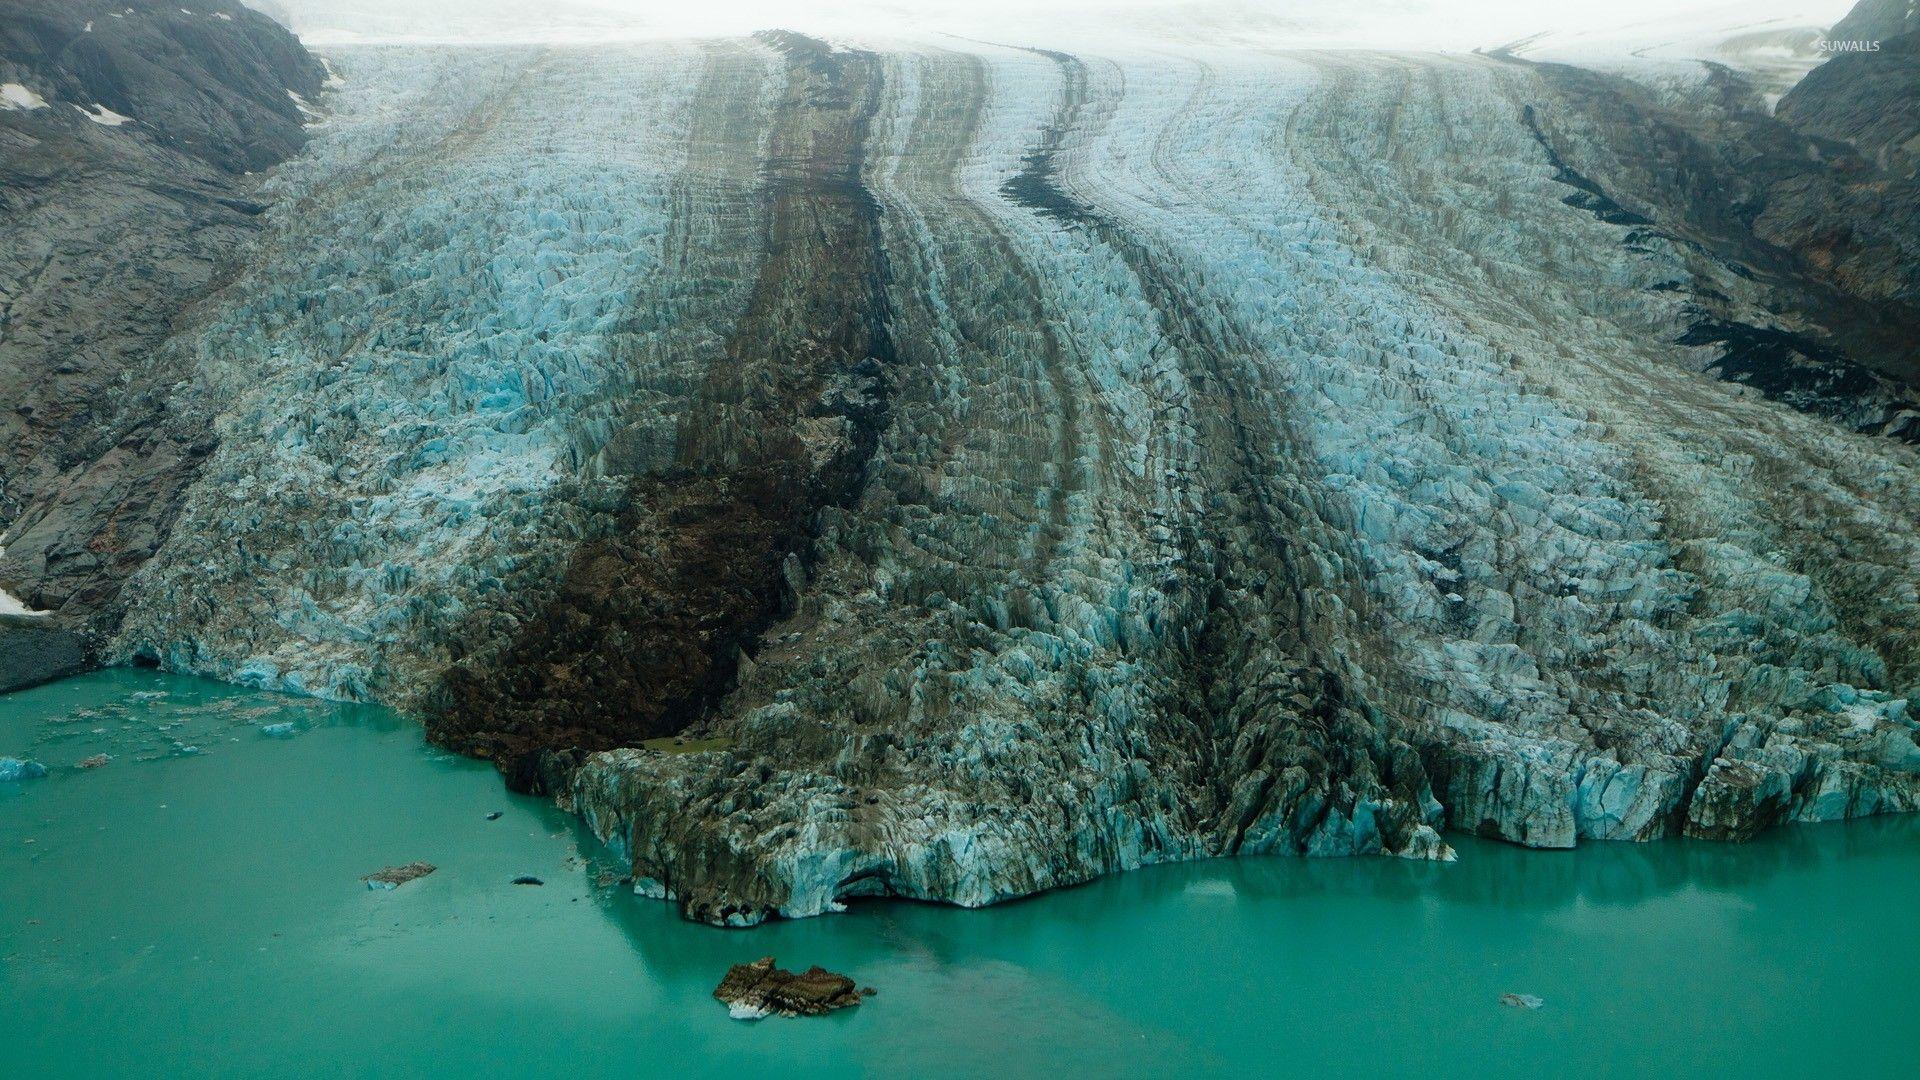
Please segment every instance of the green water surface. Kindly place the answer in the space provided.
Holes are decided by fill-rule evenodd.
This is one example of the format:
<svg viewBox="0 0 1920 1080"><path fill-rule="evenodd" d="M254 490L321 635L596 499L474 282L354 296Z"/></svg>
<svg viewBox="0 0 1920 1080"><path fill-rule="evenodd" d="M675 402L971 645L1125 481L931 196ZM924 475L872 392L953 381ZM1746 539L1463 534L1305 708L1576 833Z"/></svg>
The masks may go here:
<svg viewBox="0 0 1920 1080"><path fill-rule="evenodd" d="M114 670L0 698L0 753L44 761L48 778L0 785L0 1076L787 1076L1920 1076L1920 821L1897 819L1783 829L1747 847L1677 841L1542 853L1459 838L1460 861L1250 859L1151 869L979 912L907 903L863 903L847 914L731 932L682 922L669 906L607 883L593 840L550 804L507 794L490 768L428 748L416 727L376 708L315 703L154 673ZM822 1018L735 1022L709 993L729 964L773 954L787 967L821 963L881 989L866 1005ZM390 893L365 890L360 875L419 858L441 869ZM1498 1004L1509 990L1545 999L1534 1012ZM113 760L89 771L74 763L102 751ZM259 730L285 721L297 727L286 739Z"/></svg>

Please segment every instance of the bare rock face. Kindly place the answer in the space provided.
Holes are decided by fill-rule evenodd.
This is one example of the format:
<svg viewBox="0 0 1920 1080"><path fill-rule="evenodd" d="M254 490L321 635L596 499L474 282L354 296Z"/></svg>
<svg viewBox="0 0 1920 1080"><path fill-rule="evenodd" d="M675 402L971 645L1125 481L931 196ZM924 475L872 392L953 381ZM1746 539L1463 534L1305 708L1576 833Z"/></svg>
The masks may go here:
<svg viewBox="0 0 1920 1080"><path fill-rule="evenodd" d="M56 624L42 616L23 616L0 613L0 694L80 672L85 669L88 651L85 640L78 632Z"/></svg>
<svg viewBox="0 0 1920 1080"><path fill-rule="evenodd" d="M776 1013L783 1016L821 1015L827 1012L861 1004L862 994L851 979L815 966L799 974L776 967L774 957L767 957L750 964L735 964L728 972L714 992L716 998L729 1005L731 1015L738 1019L756 1019Z"/></svg>
<svg viewBox="0 0 1920 1080"><path fill-rule="evenodd" d="M164 540L189 479L217 441L206 413L196 412L174 393L191 379L164 345L188 305L217 286L221 272L257 233L265 202L252 175L295 152L304 141L302 100L317 102L326 73L291 36L263 16L224 0L188 5L141 0L0 0L0 79L20 102L0 109L0 402L0 586L75 633L108 632L117 621L119 588Z"/></svg>
<svg viewBox="0 0 1920 1080"><path fill-rule="evenodd" d="M1537 67L1549 93L1527 107L1526 120L1560 169L1559 180L1573 189L1567 199L1630 227L1620 240L1633 248L1668 247L1686 269L1658 285L1686 304L1686 324L1674 341L1695 348L1702 371L1854 428L1920 443L1920 350L1920 246L1912 239L1920 219L1920 190L1905 159L1885 144L1906 139L1920 119L1908 43L1893 41L1885 53L1839 56L1809 74L1769 112L1754 88L1728 70L1711 68L1699 87L1677 100L1613 76L1557 64Z"/></svg>
<svg viewBox="0 0 1920 1080"><path fill-rule="evenodd" d="M1829 40L1842 41L1881 42L1903 35L1920 32L1920 9L1908 0L1859 0L1846 16L1830 29L1827 36Z"/></svg>

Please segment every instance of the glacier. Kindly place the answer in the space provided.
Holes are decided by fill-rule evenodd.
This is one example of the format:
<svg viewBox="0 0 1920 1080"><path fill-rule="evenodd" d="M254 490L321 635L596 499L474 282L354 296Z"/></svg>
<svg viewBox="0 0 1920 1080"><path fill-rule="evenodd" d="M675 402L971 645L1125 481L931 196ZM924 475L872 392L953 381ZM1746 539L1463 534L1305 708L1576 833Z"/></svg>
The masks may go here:
<svg viewBox="0 0 1920 1080"><path fill-rule="evenodd" d="M1683 835L1740 840L1774 824L1920 809L1920 485L1910 371L1835 359L1820 394L1734 378L1703 320L1815 342L1823 330L1780 298L1801 279L1755 271L1634 171L1648 150L1592 103L1593 84L1511 56L1282 49L1187 39L1147 48L781 34L591 45L333 46L303 150L264 181L265 229L237 274L192 310L163 348L181 380L171 408L215 437L157 551L127 578L105 658L411 711L446 745L495 760L515 787L558 798L631 864L637 888L720 925L821 914L873 895L981 905L1156 862L1239 854L1451 856L1449 828L1538 847Z"/></svg>

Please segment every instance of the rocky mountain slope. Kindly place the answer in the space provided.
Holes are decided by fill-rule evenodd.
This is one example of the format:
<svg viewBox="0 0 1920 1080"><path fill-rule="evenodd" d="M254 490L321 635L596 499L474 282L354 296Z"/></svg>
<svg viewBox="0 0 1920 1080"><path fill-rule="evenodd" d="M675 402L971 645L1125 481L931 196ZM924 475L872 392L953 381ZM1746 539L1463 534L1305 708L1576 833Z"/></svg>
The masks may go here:
<svg viewBox="0 0 1920 1080"><path fill-rule="evenodd" d="M1739 839L1774 823L1920 808L1920 751L1907 701L1920 687L1920 484L1902 175L1878 150L1796 127L1793 93L1775 116L1729 71L1678 97L1591 72L1496 57L1265 51L1240 45L1054 50L962 41L879 45L773 35L602 48L335 49L345 81L307 147L259 190L266 227L235 276L162 337L156 399L200 449L140 520L158 546L113 596L111 657L299 692L385 701L424 716L433 736L574 807L631 861L640 886L718 924L817 914L864 895L985 903L1153 862L1235 853L1448 855L1446 827L1538 846L1680 834ZM46 533L12 527L0 582L35 604L60 602ZM69 489L42 485L12 520L51 521ZM1842 80L1820 94L1879 93Z"/></svg>
<svg viewBox="0 0 1920 1080"><path fill-rule="evenodd" d="M259 231L263 205L250 172L283 160L304 144L303 111L296 94L316 101L326 73L288 34L258 14L231 3L202 4L190 15L171 3L72 0L0 1L0 85L10 90L0 108L0 403L0 585L33 608L51 610L64 633L113 628L120 585L159 545L188 480L214 443L204 419L179 415L173 389L186 375L163 347L186 307L217 284L221 266Z"/></svg>

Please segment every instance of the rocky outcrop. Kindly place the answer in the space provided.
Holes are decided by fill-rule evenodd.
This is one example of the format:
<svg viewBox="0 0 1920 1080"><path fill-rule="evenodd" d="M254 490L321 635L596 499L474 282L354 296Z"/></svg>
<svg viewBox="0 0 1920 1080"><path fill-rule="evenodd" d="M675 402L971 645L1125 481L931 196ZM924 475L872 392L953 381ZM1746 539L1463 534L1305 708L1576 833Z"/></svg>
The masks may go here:
<svg viewBox="0 0 1920 1080"><path fill-rule="evenodd" d="M1653 284L1689 304L1677 343L1698 348L1703 371L1753 388L1768 397L1862 430L1920 442L1920 355L1912 344L1920 334L1920 252L1912 238L1920 224L1920 184L1891 171L1884 147L1838 141L1864 134L1837 117L1869 110L1890 130L1920 114L1920 102L1894 79L1848 71L1856 57L1841 57L1814 71L1769 113L1755 89L1728 69L1711 67L1693 95L1662 94L1620 77L1563 65L1538 65L1548 95L1525 107L1525 119L1554 160L1574 206L1590 201L1601 219L1635 227L1620 240L1632 249L1667 248L1685 271ZM1904 66L1891 55L1879 70Z"/></svg>
<svg viewBox="0 0 1920 1080"><path fill-rule="evenodd" d="M1870 39L1878 46L1873 51L1840 53L1808 74L1779 103L1775 115L1796 131L1850 145L1876 171L1911 181L1920 162L1920 74L1920 26L1909 32Z"/></svg>
<svg viewBox="0 0 1920 1080"><path fill-rule="evenodd" d="M85 670L88 656L86 641L80 633L43 616L23 616L0 613L0 693L35 685Z"/></svg>
<svg viewBox="0 0 1920 1080"><path fill-rule="evenodd" d="M821 1015L827 1012L860 1004L862 996L853 980L815 966L800 974L776 967L774 957L767 957L753 963L733 965L714 992L714 997L729 1005L731 1015L737 1019L756 1019L777 1013L782 1016Z"/></svg>
<svg viewBox="0 0 1920 1080"><path fill-rule="evenodd" d="M0 3L0 84L17 88L21 106L0 106L0 402L0 586L77 631L109 631L118 619L121 584L158 547L170 527L182 491L215 443L209 415L187 409L174 393L189 377L164 346L190 304L217 286L224 267L258 233L264 201L255 172L289 156L305 141L306 102L317 102L326 73L289 34L264 17L228 1L196 4L192 13L152 0L5 0Z"/></svg>
<svg viewBox="0 0 1920 1080"><path fill-rule="evenodd" d="M1827 38L1833 41L1860 42L1866 43L1881 42L1907 34L1920 32L1920 8L1908 0L1859 0L1849 12L1828 31Z"/></svg>
<svg viewBox="0 0 1920 1080"><path fill-rule="evenodd" d="M1875 259L1905 257L1878 231L1833 266L1762 234L1784 184L1846 185L1848 154L1748 107L1751 93L1716 75L1694 114L1633 86L1489 58L1198 49L1148 57L958 43L879 50L778 36L598 49L343 50L334 117L276 178L258 256L168 341L180 408L210 439L155 555L132 575L111 655L261 686L391 703L424 714L436 739L497 761L516 787L553 794L626 858L638 887L714 924L818 914L878 895L978 905L1157 862L1236 854L1449 856L1446 827L1541 847L1680 834L1740 838L1768 825L1920 807L1912 698L1920 682L1920 493L1899 300L1873 301Z"/></svg>

